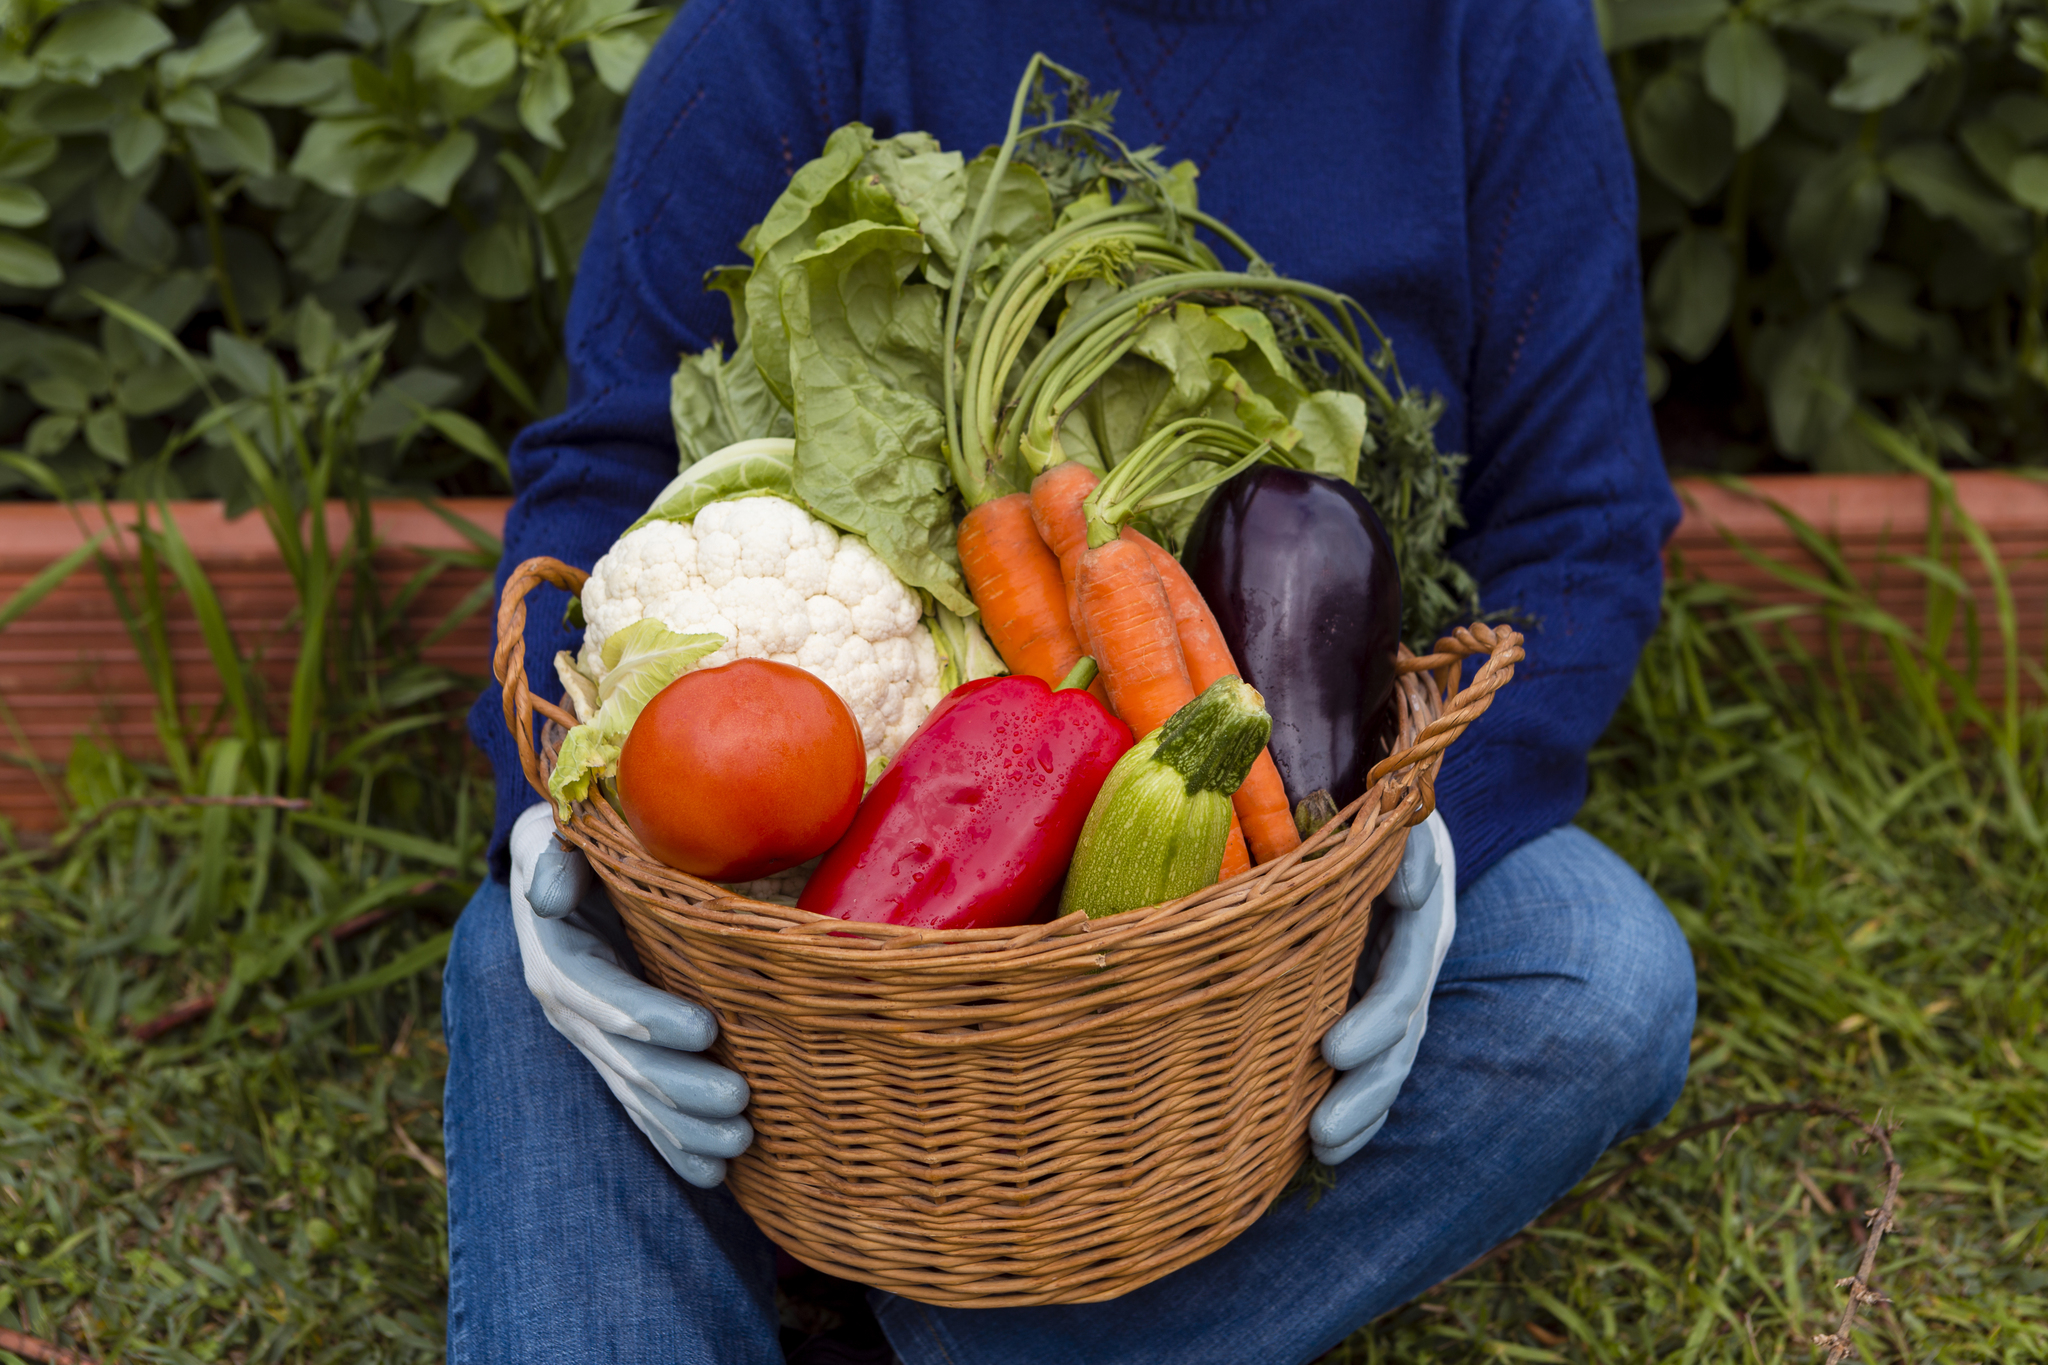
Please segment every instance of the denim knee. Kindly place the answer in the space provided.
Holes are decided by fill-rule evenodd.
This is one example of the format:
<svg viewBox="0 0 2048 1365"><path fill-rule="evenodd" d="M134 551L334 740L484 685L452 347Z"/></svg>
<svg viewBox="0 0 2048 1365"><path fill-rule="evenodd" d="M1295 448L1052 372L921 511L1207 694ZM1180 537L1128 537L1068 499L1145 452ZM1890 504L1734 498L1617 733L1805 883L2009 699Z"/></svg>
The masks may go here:
<svg viewBox="0 0 2048 1365"><path fill-rule="evenodd" d="M1471 929L1476 942L1454 943L1453 954L1475 949L1481 957L1514 959L1514 966L1552 977L1537 1027L1549 1036L1540 1040L1540 1055L1571 1060L1590 1101L1608 1106L1623 1138L1659 1123L1677 1101L1686 1076L1696 1003L1693 959L1683 933L1655 891L1617 855L1583 829L1561 827L1516 850L1460 896L1460 939Z"/></svg>
<svg viewBox="0 0 2048 1365"><path fill-rule="evenodd" d="M487 878L478 888L457 921L443 973L444 1032L458 1030L468 1007L474 1005L481 1017L490 1017L492 997L514 988L524 995L524 975L510 918L509 891L504 884Z"/></svg>
<svg viewBox="0 0 2048 1365"><path fill-rule="evenodd" d="M1636 1101L1636 1112L1616 1115L1624 1121L1619 1137L1634 1135L1659 1123L1676 1103L1687 1074L1698 994L1690 945L1666 906L1644 879L1595 837L1574 826L1552 835L1569 844L1589 869L1599 869L1586 909L1594 948L1585 960L1585 1009L1579 1013L1577 1043L1590 1063L1603 1066L1619 1082L1617 1097Z"/></svg>

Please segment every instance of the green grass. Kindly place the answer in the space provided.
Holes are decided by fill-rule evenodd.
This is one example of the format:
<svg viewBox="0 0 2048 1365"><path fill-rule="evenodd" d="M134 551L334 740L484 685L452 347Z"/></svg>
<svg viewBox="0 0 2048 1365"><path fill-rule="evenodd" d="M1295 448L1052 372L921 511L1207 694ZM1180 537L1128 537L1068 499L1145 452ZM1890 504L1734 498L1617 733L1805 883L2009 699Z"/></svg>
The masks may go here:
<svg viewBox="0 0 2048 1365"><path fill-rule="evenodd" d="M2048 809L2048 712L2021 712L2014 732L1957 734L1942 716L1870 687L1839 689L1781 666L1791 651L1709 612L1715 592L1677 592L1626 705L1596 756L1594 791L1580 821L1641 869L1673 908L1694 947L1701 994L1691 1081L1666 1125L1603 1160L1590 1186L1662 1135L1751 1103L1828 1100L1899 1124L1894 1141L1905 1170L1898 1231L1881 1245L1873 1285L1895 1302L1865 1315L1855 1342L1866 1361L2048 1361L2048 855L2035 832ZM1634 1177L1618 1198L1596 1201L1354 1336L1332 1359L1350 1362L1500 1360L1802 1362L1819 1358L1811 1339L1835 1328L1860 1249L1861 1218L1883 1190L1881 1160L1849 1122L1789 1115L1701 1135Z"/></svg>
<svg viewBox="0 0 2048 1365"><path fill-rule="evenodd" d="M334 349L330 366L258 398L221 399L184 441L211 424L248 469L296 590L298 662L287 686L269 691L255 662L240 656L207 575L166 516L149 515L132 572L101 560L153 690L164 759L146 771L81 739L64 775L75 823L51 849L0 846L0 1329L82 1350L103 1361L411 1361L440 1357L447 1254L438 1126L442 1068L436 974L451 922L481 873L489 788L457 724L476 683L424 664L398 627L404 598L459 555L431 564L391 603L380 602L371 563L369 496L352 443L356 419L380 368L387 329L369 329ZM180 695L160 610L171 584L193 610L227 701L211 715ZM300 510L331 495L349 503L353 530L338 544ZM109 303L109 312L207 378L156 324ZM0 629L57 582L55 568L0 606ZM214 1003L177 1029L137 1029L202 996ZM482 536L469 564L495 564L498 546Z"/></svg>
<svg viewBox="0 0 2048 1365"><path fill-rule="evenodd" d="M444 882L384 902L392 916L341 943L315 942L288 954L275 975L248 980L231 1022L195 1021L145 1046L122 1023L147 1020L236 973L235 937L256 953L285 938L285 923L330 919L362 897L323 907L311 894L274 897L250 931L187 948L179 940L198 897L201 810L139 811L105 823L91 846L49 869L17 855L0 867L0 939L7 944L0 991L8 1026L0 1038L0 1326L86 1350L100 1360L438 1360L446 1273L445 1217L437 1161L443 1049L438 1036L436 976L430 971L314 1009L292 1009L293 997L354 982L420 943L432 944L463 898ZM338 876L346 881L347 850L322 849ZM427 879L401 868L408 891Z"/></svg>
<svg viewBox="0 0 2048 1365"><path fill-rule="evenodd" d="M320 775L317 743L299 808L188 806L116 810L61 853L0 855L0 1325L116 1361L438 1360L446 1270L438 1111L443 1062L431 969L388 980L391 965L432 963L478 864L482 785L435 778L460 766L443 729L351 756L347 773ZM1944 679L1903 628L1890 630L1905 688L1837 687L1707 590L1680 590L1597 761L1584 823L1647 873L1695 946L1702 992L1692 1080L1669 1123L1604 1160L1588 1189L1661 1137L1748 1103L1826 1100L1893 1119L1905 1175L1898 1230L1880 1249L1874 1284L1895 1302L1866 1314L1856 1344L1870 1361L2040 1362L2048 1352L2048 1056L2043 1000L2048 978L2048 713L1943 702ZM1818 1361L1811 1338L1833 1329L1882 1172L1852 1123L1782 1115L1700 1135L1525 1241L1356 1334L1334 1361ZM288 764L257 696L245 732L194 748L184 789L276 794ZM83 813L173 783L86 751L69 774ZM418 679L374 714L336 721L346 736L431 710L442 693ZM144 1044L128 1028L206 990L224 999L210 1016ZM340 942L314 931L358 921L366 910L392 913ZM1871 625L1867 604L1844 592L1841 614ZM363 688L343 687L327 704L352 707Z"/></svg>

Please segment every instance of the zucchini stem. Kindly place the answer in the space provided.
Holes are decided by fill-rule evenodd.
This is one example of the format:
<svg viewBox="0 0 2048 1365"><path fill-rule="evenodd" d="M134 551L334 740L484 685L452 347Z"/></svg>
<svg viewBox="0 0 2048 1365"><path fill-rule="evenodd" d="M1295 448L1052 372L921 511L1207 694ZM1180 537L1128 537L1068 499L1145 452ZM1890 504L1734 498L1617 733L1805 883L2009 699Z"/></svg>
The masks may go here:
<svg viewBox="0 0 2048 1365"><path fill-rule="evenodd" d="M1260 693L1234 675L1219 679L1160 726L1153 760L1182 775L1188 794L1209 791L1230 795L1238 789L1270 737L1271 721Z"/></svg>

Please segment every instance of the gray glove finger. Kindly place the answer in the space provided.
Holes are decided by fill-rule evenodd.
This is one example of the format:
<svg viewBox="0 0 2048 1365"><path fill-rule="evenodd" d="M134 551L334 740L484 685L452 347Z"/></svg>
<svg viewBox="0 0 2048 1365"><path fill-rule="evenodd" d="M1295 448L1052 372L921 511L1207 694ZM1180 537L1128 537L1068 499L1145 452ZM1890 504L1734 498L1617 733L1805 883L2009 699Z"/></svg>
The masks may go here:
<svg viewBox="0 0 2048 1365"><path fill-rule="evenodd" d="M1387 1121L1388 1115L1383 1115L1366 1130L1339 1147L1327 1147L1318 1143L1311 1146L1315 1159L1329 1166L1337 1166L1354 1155L1377 1136Z"/></svg>
<svg viewBox="0 0 2048 1365"><path fill-rule="evenodd" d="M716 1188L724 1179L727 1167L726 1161L718 1157L706 1156L683 1150L664 1134L651 1130L643 1122L640 1126L658 1153L679 1176L692 1185L704 1189Z"/></svg>
<svg viewBox="0 0 2048 1365"><path fill-rule="evenodd" d="M594 876L587 860L581 852L552 837L536 855L526 893L529 905L535 914L545 919L561 919L576 910L591 885Z"/></svg>
<svg viewBox="0 0 2048 1365"><path fill-rule="evenodd" d="M1438 884L1442 871L1435 837L1430 822L1426 821L1410 828L1402 861L1386 891L1386 898L1399 909L1412 911L1425 903Z"/></svg>
<svg viewBox="0 0 2048 1365"><path fill-rule="evenodd" d="M752 1125L743 1117L708 1120L666 1109L653 1112L649 1120L661 1129L667 1140L680 1151L701 1157L718 1159L735 1157L747 1149L754 1137Z"/></svg>
<svg viewBox="0 0 2048 1365"><path fill-rule="evenodd" d="M656 1102L705 1120L726 1119L742 1114L749 1100L749 1087L739 1074L702 1056L654 1044L618 1038L613 1045L632 1066L638 1086L654 1095Z"/></svg>
<svg viewBox="0 0 2048 1365"><path fill-rule="evenodd" d="M1335 1149L1351 1141L1356 1135L1383 1118L1390 1109L1406 1079L1420 1043L1422 1028L1413 1028L1400 1045L1373 1062L1344 1074L1315 1110L1310 1121L1311 1142Z"/></svg>
<svg viewBox="0 0 2048 1365"><path fill-rule="evenodd" d="M642 982L618 964L612 950L592 932L570 920L538 920L534 922L537 939L548 960L565 984L583 993L582 1012L609 1033L687 1052L702 1052L716 1037L717 1025L709 1011Z"/></svg>
<svg viewBox="0 0 2048 1365"><path fill-rule="evenodd" d="M1427 999L1436 967L1435 951L1442 909L1433 902L1420 911L1392 910L1395 920L1373 984L1358 1003L1326 1031L1322 1043L1323 1058L1336 1070L1349 1072L1396 1046L1408 1034L1415 1011Z"/></svg>
<svg viewBox="0 0 2048 1365"><path fill-rule="evenodd" d="M723 1159L702 1156L685 1152L671 1154L663 1153L670 1165L684 1180L697 1187L707 1189L715 1188L724 1181L728 1163Z"/></svg>
<svg viewBox="0 0 2048 1365"><path fill-rule="evenodd" d="M623 928L615 906L602 882L593 877L582 895L572 916L607 937L623 936Z"/></svg>
<svg viewBox="0 0 2048 1365"><path fill-rule="evenodd" d="M610 950L611 959L627 969L630 975L643 980L644 975L620 917L602 881L594 878L592 884L567 921L594 932Z"/></svg>

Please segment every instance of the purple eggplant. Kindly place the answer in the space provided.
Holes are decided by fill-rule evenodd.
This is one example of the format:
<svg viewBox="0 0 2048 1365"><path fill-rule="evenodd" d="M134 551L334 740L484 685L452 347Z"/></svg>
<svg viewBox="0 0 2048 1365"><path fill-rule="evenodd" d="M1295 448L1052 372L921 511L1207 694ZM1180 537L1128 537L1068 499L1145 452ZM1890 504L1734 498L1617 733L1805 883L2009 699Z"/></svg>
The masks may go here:
<svg viewBox="0 0 2048 1365"><path fill-rule="evenodd" d="M1269 749L1299 821L1306 827L1321 823L1312 812L1330 813L1318 791L1341 808L1364 793L1370 768L1390 751L1398 730L1393 694L1402 615L1401 584L1389 537L1377 512L1350 482L1282 467L1258 466L1220 486L1196 519L1183 557L1192 579L1210 606L1246 681L1263 695L1273 722Z"/></svg>

